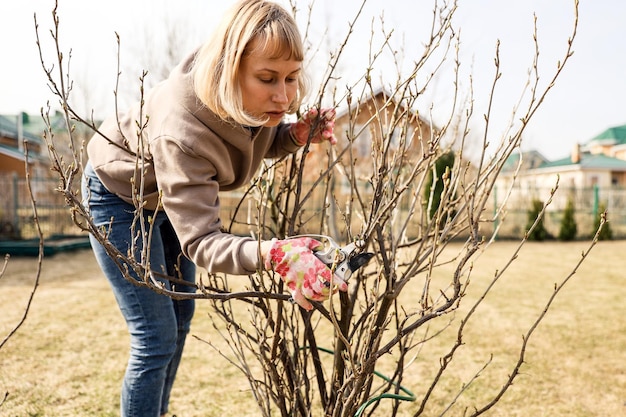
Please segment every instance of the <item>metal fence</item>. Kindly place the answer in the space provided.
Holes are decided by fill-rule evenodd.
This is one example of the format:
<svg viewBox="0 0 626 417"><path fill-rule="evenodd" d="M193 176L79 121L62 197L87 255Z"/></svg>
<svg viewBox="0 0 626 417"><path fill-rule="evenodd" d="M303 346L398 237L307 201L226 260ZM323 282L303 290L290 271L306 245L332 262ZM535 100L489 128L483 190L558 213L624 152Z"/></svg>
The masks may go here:
<svg viewBox="0 0 626 417"><path fill-rule="evenodd" d="M592 187L580 189L558 189L552 197L552 202L547 206L543 221L548 234L554 238L558 238L568 200L573 204L575 221L577 228L576 238L581 239L590 238L595 234L601 213L607 209L610 228L615 239L626 239L626 188L613 187L609 188ZM545 188L523 188L517 187L511 190L493 188L488 205L489 210L482 217L481 233L490 237L497 228L497 238L510 239L519 239L523 237L529 225L534 199L546 204L553 190ZM248 234L251 228L245 224L255 224L256 202L248 200L239 205L240 195L229 194L220 199L224 218L228 219L235 216L235 225L231 231L241 234ZM327 217L333 210L323 209L334 202L326 198L320 189L306 204L302 217L310 219L312 225L319 224L321 213ZM421 217L415 213L410 213L407 204L402 199L395 209L400 211L400 218L413 217L409 227L417 227ZM325 223L338 225L338 229L342 229L342 218L335 222L327 218ZM342 200L341 196L334 196L338 202ZM353 230L358 230L359 226L352 224ZM413 237L411 230L407 230L408 235ZM363 183L363 190L368 189ZM337 230L341 236L342 230ZM303 188L308 189L307 184ZM236 206L238 208L234 216Z"/></svg>
<svg viewBox="0 0 626 417"><path fill-rule="evenodd" d="M581 189L560 189L556 192L544 218L544 224L548 232L553 236L558 236L563 214L568 200L573 201L579 238L589 238L595 231L595 225L603 208L608 211L609 226L615 239L626 239L626 189L617 187L605 188L594 187ZM490 212L484 213L483 233L490 236L495 227L499 227L498 238L519 238L523 236L529 220L528 216L533 200L547 201L550 196L550 190L537 188L531 189L514 188L509 195L508 190L494 188L491 195ZM15 175L0 175L0 239L23 240L37 237L33 215L32 203L26 180ZM72 222L69 210L62 195L54 189L59 185L55 179L32 179L31 186L36 203L40 227L45 237L78 235L82 232ZM226 193L220 198L225 225L230 223L230 217L237 213L232 232L238 234L249 234L254 229L247 225L256 223L257 202L251 200L240 203L241 193ZM313 218L321 213L328 216L329 211L324 209L324 205L328 204L323 193L307 201L307 216ZM492 221L501 206L503 211L504 216ZM402 205L398 205L398 210L403 210Z"/></svg>
<svg viewBox="0 0 626 417"><path fill-rule="evenodd" d="M544 224L549 234L554 237L558 236L566 205L570 200L574 208L574 216L579 238L588 238L595 234L598 221L603 211L607 211L608 226L611 230L614 238L619 239L626 239L626 188L620 187L613 187L603 188L596 186L585 188L560 188L554 194L545 214ZM500 227L498 236L505 238L521 238L525 232L529 221L529 215L534 199L546 204L550 197L552 190L545 188L526 188L514 187L507 198L508 190L494 188L491 195L492 201L493 217L499 207L503 207L504 220L495 224Z"/></svg>

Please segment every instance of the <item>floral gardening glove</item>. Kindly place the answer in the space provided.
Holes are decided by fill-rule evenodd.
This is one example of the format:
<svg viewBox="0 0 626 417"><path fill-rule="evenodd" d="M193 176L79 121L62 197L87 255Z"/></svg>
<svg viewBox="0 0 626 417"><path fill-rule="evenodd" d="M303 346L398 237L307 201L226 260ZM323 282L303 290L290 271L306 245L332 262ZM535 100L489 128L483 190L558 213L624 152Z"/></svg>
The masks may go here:
<svg viewBox="0 0 626 417"><path fill-rule="evenodd" d="M333 133L334 129L336 113L334 109L323 109L319 110L314 107L306 112L297 122L291 124L291 133L297 143L301 145L305 145L311 135L311 143L320 143L324 141L329 141L333 145L337 143L337 140ZM315 128L315 132L311 133L311 128Z"/></svg>
<svg viewBox="0 0 626 417"><path fill-rule="evenodd" d="M342 279L333 274L327 266L314 255L313 250L322 247L322 243L314 239L305 237L282 240L273 239L271 249L265 254L265 269L272 269L279 274L287 285L295 302L309 312L313 307L309 300L320 301L327 300L335 284L340 291L347 291L348 286Z"/></svg>

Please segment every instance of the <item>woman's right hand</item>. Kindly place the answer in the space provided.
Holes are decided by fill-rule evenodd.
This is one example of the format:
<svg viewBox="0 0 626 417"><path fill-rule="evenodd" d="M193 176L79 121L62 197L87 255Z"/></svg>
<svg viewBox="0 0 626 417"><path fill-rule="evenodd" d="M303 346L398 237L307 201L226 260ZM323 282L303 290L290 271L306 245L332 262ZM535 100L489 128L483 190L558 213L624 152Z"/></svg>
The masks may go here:
<svg viewBox="0 0 626 417"><path fill-rule="evenodd" d="M266 269L271 269L280 275L292 294L293 300L309 312L313 307L309 300L318 301L323 301L329 298L330 294L336 290L347 291L348 286L345 281L338 277L321 261L315 255L313 251L322 248L322 243L309 237L301 237L283 240L274 239L265 243L264 257Z"/></svg>
<svg viewBox="0 0 626 417"><path fill-rule="evenodd" d="M296 122L291 124L291 134L299 145L306 145L310 138L311 143L320 143L327 141L334 145L338 142L334 134L334 130L336 113L334 109L329 109L323 108L318 110L316 107L312 107ZM316 129L312 132L310 131Z"/></svg>

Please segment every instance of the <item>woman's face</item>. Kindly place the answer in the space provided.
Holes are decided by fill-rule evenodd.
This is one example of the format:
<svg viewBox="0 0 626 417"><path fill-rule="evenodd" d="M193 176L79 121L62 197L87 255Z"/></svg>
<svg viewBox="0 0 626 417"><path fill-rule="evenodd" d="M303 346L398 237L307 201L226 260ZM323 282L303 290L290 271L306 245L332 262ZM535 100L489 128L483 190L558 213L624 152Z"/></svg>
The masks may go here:
<svg viewBox="0 0 626 417"><path fill-rule="evenodd" d="M239 80L242 96L244 110L249 114L257 118L269 118L263 126L270 127L278 125L288 110L298 91L298 81L301 69L301 62L293 59L281 58L269 58L258 52L252 52L242 59L239 70ZM257 51L253 40L250 46L250 51Z"/></svg>

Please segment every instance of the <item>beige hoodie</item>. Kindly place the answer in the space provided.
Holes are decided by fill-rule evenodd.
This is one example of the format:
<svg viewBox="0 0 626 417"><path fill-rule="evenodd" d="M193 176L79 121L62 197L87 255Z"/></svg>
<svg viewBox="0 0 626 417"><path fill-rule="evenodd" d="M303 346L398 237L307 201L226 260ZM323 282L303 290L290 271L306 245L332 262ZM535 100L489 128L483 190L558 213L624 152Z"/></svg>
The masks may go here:
<svg viewBox="0 0 626 417"><path fill-rule="evenodd" d="M193 92L191 70L193 59L192 54L172 71L168 79L155 86L146 96L143 108L138 105L125 114L120 115L119 121L112 118L103 123L98 134L94 135L87 147L89 159L97 175L108 190L132 204L132 183L139 184L141 176L137 174L143 169L143 198L147 209L154 210L157 204L158 192L162 191L162 204L179 238L184 254L199 266L211 272L223 272L233 274L251 274L259 268L257 242L250 238L234 236L220 231L219 203L218 192L239 188L252 178L264 158L279 157L297 151L299 147L289 135L289 124L284 124L271 128L259 128L253 136L252 130L220 119L200 103ZM133 153L145 155L142 166L136 156L123 149L126 142ZM140 124L145 124L142 134L142 142L137 139Z"/></svg>

